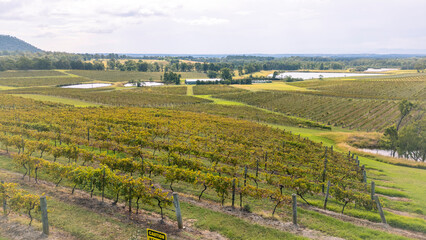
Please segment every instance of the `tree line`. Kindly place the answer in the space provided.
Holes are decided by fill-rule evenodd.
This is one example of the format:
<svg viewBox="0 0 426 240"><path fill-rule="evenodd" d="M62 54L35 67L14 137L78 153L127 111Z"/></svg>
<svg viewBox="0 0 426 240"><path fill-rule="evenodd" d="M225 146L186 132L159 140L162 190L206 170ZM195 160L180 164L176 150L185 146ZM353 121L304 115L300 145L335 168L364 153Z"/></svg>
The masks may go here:
<svg viewBox="0 0 426 240"><path fill-rule="evenodd" d="M165 72L169 71L178 72L202 72L206 73L211 77L215 77L222 69L227 68L238 73L238 75L248 74L264 70L342 70L363 71L369 68L388 68L415 69L419 72L423 72L426 66L426 58L372 58L326 57L285 57L281 58L246 56L229 56L222 58L195 58L193 57L189 60L183 60L178 57L159 57L155 60L163 60L161 61L144 61L144 59L136 58L131 59L127 55L109 54L77 54L45 52L39 53L21 53L4 51L0 53L0 71L10 70L51 69L105 70L135 71L150 72Z"/></svg>

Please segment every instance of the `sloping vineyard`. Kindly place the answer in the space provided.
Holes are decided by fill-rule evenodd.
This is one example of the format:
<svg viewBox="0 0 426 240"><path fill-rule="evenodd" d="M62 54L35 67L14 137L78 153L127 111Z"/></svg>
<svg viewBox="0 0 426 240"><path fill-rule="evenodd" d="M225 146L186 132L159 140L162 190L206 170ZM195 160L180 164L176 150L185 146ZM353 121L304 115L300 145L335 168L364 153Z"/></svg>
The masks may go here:
<svg viewBox="0 0 426 240"><path fill-rule="evenodd" d="M70 70L66 72L68 73L95 80L114 82L137 81L137 80L144 81L160 81L164 73L162 72L149 72L127 71L115 71L111 70L107 71L87 70ZM196 72L177 72L183 79L190 78L205 78L208 76L204 73Z"/></svg>
<svg viewBox="0 0 426 240"><path fill-rule="evenodd" d="M25 170L25 175L36 178L40 172L46 173L59 182L65 179L78 187L91 191L110 192L116 201L123 198L127 203L131 212L132 202L152 204L162 208L170 204L170 192L154 183L153 176L161 177L169 183L173 192L173 183L182 182L204 186L204 190L199 194L200 199L206 190L214 190L222 202L236 194L240 196L240 205L247 196L256 199L270 199L278 208L290 200L290 193L295 193L304 200L304 196L321 194L327 181L331 182L331 195L344 206L353 203L371 210L375 206L366 190L362 169L357 161L348 156L335 152L309 140L298 137L283 131L249 122L200 114L159 109L121 108L90 108L80 109L60 106L44 108L33 101L0 94L0 105L9 107L12 102L20 101L22 108L5 108L0 113L0 141L6 151L15 151L14 158L16 165Z"/></svg>
<svg viewBox="0 0 426 240"><path fill-rule="evenodd" d="M59 71L49 70L25 70L23 71L4 71L0 72L0 78L21 78L25 77L32 78L37 77L56 76L66 76L66 75Z"/></svg>
<svg viewBox="0 0 426 240"><path fill-rule="evenodd" d="M230 93L241 92L245 92L246 90L241 89L229 86L230 85L195 85L193 88L194 94L197 95L205 95Z"/></svg>
<svg viewBox="0 0 426 240"><path fill-rule="evenodd" d="M39 77L33 77L15 78L17 77L9 78L0 78L0 85L2 86L21 87L27 87L36 86L34 87L43 86L51 86L71 84L76 84L86 82L89 80L85 78L75 77L69 77L65 75L63 76L59 76Z"/></svg>
<svg viewBox="0 0 426 240"><path fill-rule="evenodd" d="M210 100L197 98L192 96L176 95L187 90L181 87L170 87L168 88L164 87L152 89L151 88L130 90L124 90L116 91L103 88L95 89L76 89L40 87L41 88L28 88L3 91L7 93L30 94L37 94L62 97L76 99L101 104L117 106L148 107L167 107L176 105L193 104L211 102Z"/></svg>
<svg viewBox="0 0 426 240"><path fill-rule="evenodd" d="M291 85L317 90L322 94L332 96L338 96L356 98L383 99L392 100L410 99L417 100L426 100L426 74L416 74L403 77L397 76L374 78L362 78L354 80L334 80L322 81L318 80L314 81L302 81L304 82L291 83Z"/></svg>
<svg viewBox="0 0 426 240"><path fill-rule="evenodd" d="M307 93L299 93L276 91L264 91L262 92L256 92L214 95L216 97L246 103L251 105L286 114L306 118L326 124L352 129L356 129L374 131L381 131L388 126L394 124L399 117L398 101L368 99L346 98ZM413 111L413 117L421 114L423 105L419 104L418 108ZM405 121L409 121L408 117Z"/></svg>
<svg viewBox="0 0 426 240"><path fill-rule="evenodd" d="M204 113L227 117L233 117L233 118L249 120L261 123L269 123L290 126L295 126L307 128L330 129L330 127L313 121L296 118L289 117L282 114L278 114L249 106L239 105L228 105L212 104L208 103L206 104L200 104L182 105L170 108L182 111L186 111Z"/></svg>

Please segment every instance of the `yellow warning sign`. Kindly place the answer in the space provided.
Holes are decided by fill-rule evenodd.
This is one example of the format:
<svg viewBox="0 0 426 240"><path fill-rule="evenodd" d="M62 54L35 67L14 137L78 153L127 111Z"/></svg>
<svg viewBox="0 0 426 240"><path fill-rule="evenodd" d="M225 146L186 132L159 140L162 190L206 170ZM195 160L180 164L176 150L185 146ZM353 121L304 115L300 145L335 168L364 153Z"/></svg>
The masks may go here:
<svg viewBox="0 0 426 240"><path fill-rule="evenodd" d="M147 229L147 240L167 240L167 236L166 233L163 233L155 230L149 229Z"/></svg>

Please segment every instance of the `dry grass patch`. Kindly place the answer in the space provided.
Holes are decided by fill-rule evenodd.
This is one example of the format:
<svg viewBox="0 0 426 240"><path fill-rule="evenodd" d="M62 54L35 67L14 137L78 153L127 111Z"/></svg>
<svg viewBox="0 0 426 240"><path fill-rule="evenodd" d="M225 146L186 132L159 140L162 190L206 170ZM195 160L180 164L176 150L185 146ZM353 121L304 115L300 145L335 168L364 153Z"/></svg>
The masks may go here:
<svg viewBox="0 0 426 240"><path fill-rule="evenodd" d="M247 85L232 85L237 88L253 91L270 90L290 91L300 91L298 92L314 91L309 89L290 85L284 82L276 81L272 82L274 83L263 83Z"/></svg>

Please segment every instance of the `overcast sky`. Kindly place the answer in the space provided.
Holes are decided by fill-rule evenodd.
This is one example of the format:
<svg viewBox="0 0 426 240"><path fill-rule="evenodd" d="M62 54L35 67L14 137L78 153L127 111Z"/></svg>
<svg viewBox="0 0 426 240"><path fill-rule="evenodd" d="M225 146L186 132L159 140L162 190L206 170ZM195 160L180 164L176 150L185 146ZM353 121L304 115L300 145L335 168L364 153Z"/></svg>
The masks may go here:
<svg viewBox="0 0 426 240"><path fill-rule="evenodd" d="M42 49L52 51L81 52L149 53L204 54L297 53L403 53L426 52L426 0L111 0L0 0L0 34L14 35Z"/></svg>

